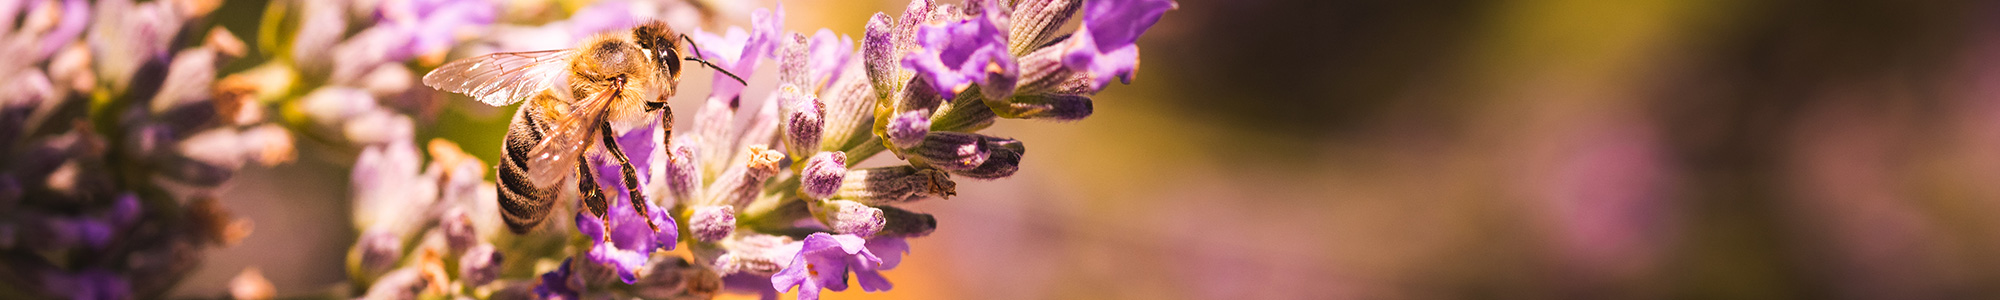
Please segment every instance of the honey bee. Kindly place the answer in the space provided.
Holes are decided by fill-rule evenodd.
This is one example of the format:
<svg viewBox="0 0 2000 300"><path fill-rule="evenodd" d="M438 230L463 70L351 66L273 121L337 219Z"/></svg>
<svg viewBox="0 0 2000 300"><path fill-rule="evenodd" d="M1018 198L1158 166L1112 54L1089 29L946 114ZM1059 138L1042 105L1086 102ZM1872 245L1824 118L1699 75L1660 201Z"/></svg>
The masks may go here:
<svg viewBox="0 0 2000 300"><path fill-rule="evenodd" d="M693 58L682 56L693 43L687 36L677 33L659 20L637 26L627 33L597 35L584 40L577 48L541 51L497 53L458 60L443 65L423 76L423 84L440 90L468 95L487 105L502 106L526 101L513 117L505 137L502 160L497 165L499 202L505 224L515 233L525 233L545 221L558 195L559 183L574 177L582 200L594 216L605 217L608 205L589 164L579 163L591 149L599 149L620 164L622 180L635 209L643 216L646 201L633 166L615 141L615 134L642 126L657 114L660 125L670 137L674 117L666 99L674 95L680 78L682 61L693 61L709 66L736 80L743 80L700 57L698 47ZM648 225L657 231L659 227L648 219ZM566 84L566 89L559 89L557 84Z"/></svg>

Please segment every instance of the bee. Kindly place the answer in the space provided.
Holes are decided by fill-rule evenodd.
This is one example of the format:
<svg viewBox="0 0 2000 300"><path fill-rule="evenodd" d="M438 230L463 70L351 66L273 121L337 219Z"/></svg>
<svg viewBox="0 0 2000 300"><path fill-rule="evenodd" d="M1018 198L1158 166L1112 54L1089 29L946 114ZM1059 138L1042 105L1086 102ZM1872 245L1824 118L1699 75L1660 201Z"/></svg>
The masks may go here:
<svg viewBox="0 0 2000 300"><path fill-rule="evenodd" d="M501 162L497 164L499 205L505 222L514 233L525 233L545 221L558 196L559 183L574 178L582 200L594 216L605 217L608 205L589 164L581 163L590 150L598 149L620 164L623 184L635 210L644 215L645 200L633 166L615 141L615 135L644 125L657 115L661 128L671 136L673 115L666 99L674 95L681 76L681 61L694 61L713 68L736 80L743 80L703 59L696 48L694 57L682 56L695 43L685 35L677 33L659 20L637 26L627 33L601 34L585 39L576 48L525 52L495 53L449 62L423 76L423 83L435 89L472 96L479 102L498 107L525 101L513 117L506 134ZM657 232L659 224L647 223Z"/></svg>

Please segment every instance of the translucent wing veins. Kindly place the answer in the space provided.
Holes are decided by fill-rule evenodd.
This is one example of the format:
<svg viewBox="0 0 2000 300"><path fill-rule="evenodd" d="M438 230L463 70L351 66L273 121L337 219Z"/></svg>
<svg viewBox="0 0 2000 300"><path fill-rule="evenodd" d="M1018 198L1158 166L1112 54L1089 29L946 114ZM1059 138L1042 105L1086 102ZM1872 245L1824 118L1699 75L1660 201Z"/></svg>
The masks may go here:
<svg viewBox="0 0 2000 300"><path fill-rule="evenodd" d="M450 62L426 74L422 80L425 85L445 91L469 95L482 102L496 107L516 103L550 87L566 73L568 60L573 49L495 53Z"/></svg>

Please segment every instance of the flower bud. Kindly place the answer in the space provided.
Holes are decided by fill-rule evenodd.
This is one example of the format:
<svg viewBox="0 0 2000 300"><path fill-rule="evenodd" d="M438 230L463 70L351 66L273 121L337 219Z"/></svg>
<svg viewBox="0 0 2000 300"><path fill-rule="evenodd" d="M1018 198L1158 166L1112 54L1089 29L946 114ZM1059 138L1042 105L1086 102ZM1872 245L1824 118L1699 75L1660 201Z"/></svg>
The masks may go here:
<svg viewBox="0 0 2000 300"><path fill-rule="evenodd" d="M420 271L414 268L405 268L390 272L376 280L367 290L361 299L417 299L418 295L430 285Z"/></svg>
<svg viewBox="0 0 2000 300"><path fill-rule="evenodd" d="M926 236L936 229L936 218L929 214L912 212L891 206L879 206L886 221L884 226L877 236L886 237L901 237L908 238Z"/></svg>
<svg viewBox="0 0 2000 300"><path fill-rule="evenodd" d="M1048 37L1062 26L1073 16L1080 6L1081 0L1026 0L1016 4L1012 13L1013 19L1009 37L1009 43L1010 53L1015 56L1022 56L1034 50L1044 44Z"/></svg>
<svg viewBox="0 0 2000 300"><path fill-rule="evenodd" d="M482 243L466 250L459 260L459 274L464 283L469 286L481 286L491 282L498 278L503 265L503 256L491 243Z"/></svg>
<svg viewBox="0 0 2000 300"><path fill-rule="evenodd" d="M1004 101L988 101L988 105L996 115L1007 118L1024 119L1042 119L1060 121L1072 121L1081 119L1092 114L1094 109L1091 99L1085 96L1075 95L1032 95L1011 98Z"/></svg>
<svg viewBox="0 0 2000 300"><path fill-rule="evenodd" d="M894 42L889 18L886 14L878 12L870 18L866 25L861 47L863 52L864 68L873 88L876 100L888 98L891 92L898 88L903 81L899 78L900 62Z"/></svg>
<svg viewBox="0 0 2000 300"><path fill-rule="evenodd" d="M978 167L988 159L992 152L985 141L985 137L977 134L957 132L932 132L926 136L919 146L908 150L912 161L920 161L934 167L950 171L968 170Z"/></svg>
<svg viewBox="0 0 2000 300"><path fill-rule="evenodd" d="M788 85L782 88L780 92L794 99L790 101L782 101L791 106L786 125L786 140L788 152L800 156L817 151L821 140L824 127L824 106L815 96L802 92L797 87Z"/></svg>
<svg viewBox="0 0 2000 300"><path fill-rule="evenodd" d="M478 236L473 227L471 216L463 208L453 207L443 214L439 221L439 226L448 247L450 253L464 253L469 248L478 242Z"/></svg>
<svg viewBox="0 0 2000 300"><path fill-rule="evenodd" d="M316 89L306 95L300 100L303 112L314 121L322 125L337 125L345 123L349 119L376 110L377 104L376 100L365 91L359 89L329 86Z"/></svg>
<svg viewBox="0 0 2000 300"><path fill-rule="evenodd" d="M749 146L748 160L744 165L733 167L723 173L714 184L709 197L711 204L722 205L748 205L762 190L762 183L777 173L779 161L783 159L784 155L777 151L768 149L761 145Z"/></svg>
<svg viewBox="0 0 2000 300"><path fill-rule="evenodd" d="M753 233L740 235L718 242L721 249L728 252L718 255L712 262L711 268L721 274L748 273L754 275L769 275L786 267L800 248L792 239L787 237Z"/></svg>
<svg viewBox="0 0 2000 300"><path fill-rule="evenodd" d="M877 106L880 101L875 95L865 73L858 70L861 66L857 61L846 65L844 70L839 72L819 98L824 105L825 121L821 144L822 149L849 151L873 138L872 134Z"/></svg>
<svg viewBox="0 0 2000 300"><path fill-rule="evenodd" d="M928 111L912 111L899 114L887 123L887 139L898 149L907 149L916 147L921 144L928 133L931 123L928 117Z"/></svg>
<svg viewBox="0 0 2000 300"><path fill-rule="evenodd" d="M807 161L806 165L801 171L801 188L810 199L826 199L838 191L846 174L846 164L847 158L844 152L835 151L831 152L820 152Z"/></svg>
<svg viewBox="0 0 2000 300"><path fill-rule="evenodd" d="M790 85L798 87L814 87L809 77L811 70L809 64L808 39L801 33L794 32L778 39L775 56L779 64L779 85Z"/></svg>
<svg viewBox="0 0 2000 300"><path fill-rule="evenodd" d="M1025 148L1019 141L1012 139L993 138L989 137L985 140L986 148L991 150L991 153L984 162L977 167L971 169L957 170L947 170L952 174L978 179L996 179L1010 176L1018 170L1021 157L1025 152Z"/></svg>
<svg viewBox="0 0 2000 300"><path fill-rule="evenodd" d="M216 54L212 49L196 48L181 51L175 56L159 89L154 95L149 105L151 112L158 113L183 105L200 104L210 100L212 86L216 71Z"/></svg>
<svg viewBox="0 0 2000 300"><path fill-rule="evenodd" d="M895 166L854 170L849 171L840 189L834 197L840 199L848 199L870 204L904 203L919 200L929 196L949 197L955 195L955 185L946 173L933 169L921 169L910 166Z"/></svg>
<svg viewBox="0 0 2000 300"><path fill-rule="evenodd" d="M854 235L864 237L872 236L883 229L886 222L883 211L858 202L846 200L832 200L822 203L822 221L837 233Z"/></svg>
<svg viewBox="0 0 2000 300"><path fill-rule="evenodd" d="M402 239L389 230L371 230L362 235L355 247L358 252L359 266L364 274L378 274L390 270L402 258Z"/></svg>
<svg viewBox="0 0 2000 300"><path fill-rule="evenodd" d="M713 242L722 240L735 231L736 215L732 206L724 205L695 207L689 221L690 231L697 240L704 242Z"/></svg>
<svg viewBox="0 0 2000 300"><path fill-rule="evenodd" d="M932 123L932 128L939 131L975 132L989 127L995 123L997 116L987 105L991 100L985 101L957 101L941 106Z"/></svg>
<svg viewBox="0 0 2000 300"><path fill-rule="evenodd" d="M378 109L362 114L345 123L343 130L344 136L350 141L360 144L382 144L397 141L408 141L414 139L414 124L410 117L382 109Z"/></svg>
<svg viewBox="0 0 2000 300"><path fill-rule="evenodd" d="M666 161L665 182L669 193L678 201L684 203L691 201L700 185L702 179L695 155L697 144L686 136L676 137Z"/></svg>
<svg viewBox="0 0 2000 300"><path fill-rule="evenodd" d="M720 276L707 268L696 267L683 258L675 256L651 264L633 287L634 295L644 299L678 299L682 298L705 299L711 298L714 292L721 289L722 282Z"/></svg>

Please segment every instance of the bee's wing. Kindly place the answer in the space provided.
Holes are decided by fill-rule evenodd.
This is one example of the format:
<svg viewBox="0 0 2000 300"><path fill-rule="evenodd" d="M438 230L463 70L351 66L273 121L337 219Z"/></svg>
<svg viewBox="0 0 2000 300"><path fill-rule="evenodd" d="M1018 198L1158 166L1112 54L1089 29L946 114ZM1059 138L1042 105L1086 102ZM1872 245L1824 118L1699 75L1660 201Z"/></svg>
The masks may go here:
<svg viewBox="0 0 2000 300"><path fill-rule="evenodd" d="M561 181L563 177L572 171L580 152L590 145L589 141L597 135L597 130L609 108L610 100L622 91L616 88L597 93L571 106L568 116L556 121L555 131L531 150L528 173L530 180L540 187L546 187Z"/></svg>
<svg viewBox="0 0 2000 300"><path fill-rule="evenodd" d="M522 100L550 87L567 72L568 60L573 49L495 53L450 62L426 74L422 80L425 85L441 90L469 95L484 103L495 106L508 105Z"/></svg>

